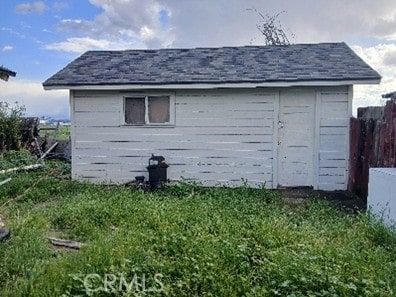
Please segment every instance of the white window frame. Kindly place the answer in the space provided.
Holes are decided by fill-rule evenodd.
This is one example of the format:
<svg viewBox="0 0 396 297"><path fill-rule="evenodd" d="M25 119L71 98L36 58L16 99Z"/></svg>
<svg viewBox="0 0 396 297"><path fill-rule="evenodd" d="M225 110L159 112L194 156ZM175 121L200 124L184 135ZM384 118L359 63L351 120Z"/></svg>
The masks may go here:
<svg viewBox="0 0 396 297"><path fill-rule="evenodd" d="M170 127L175 126L175 94L158 92L159 93L138 93L128 94L123 96L123 110L121 118L121 126L131 126L152 127L156 127L161 126ZM152 96L154 97L163 96L169 97L169 122L163 123L150 123L149 120L148 98ZM126 116L125 111L126 113L126 99L131 98L142 98L143 96L145 99L145 124L130 124L125 121Z"/></svg>

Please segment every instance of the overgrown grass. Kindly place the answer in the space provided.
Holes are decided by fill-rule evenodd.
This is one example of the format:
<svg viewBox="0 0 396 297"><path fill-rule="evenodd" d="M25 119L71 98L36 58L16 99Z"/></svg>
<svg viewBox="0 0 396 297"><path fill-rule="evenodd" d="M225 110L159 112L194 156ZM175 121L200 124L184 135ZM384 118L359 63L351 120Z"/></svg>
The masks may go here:
<svg viewBox="0 0 396 297"><path fill-rule="evenodd" d="M19 197L0 210L0 214L12 232L12 239L0 245L0 288L2 296L84 296L90 293L97 296L394 296L396 280L396 241L394 236L379 225L372 223L365 214L348 215L319 200L310 199L297 211L291 211L281 200L276 192L263 189L249 189L203 188L196 185L181 184L156 193L143 193L124 186L97 186L59 179L69 169L60 163L52 163L43 171L14 174L12 182L0 187L0 206L10 199ZM52 248L46 236L55 236L87 243L79 252ZM131 291L127 295L127 283ZM32 184L36 185L26 192ZM98 289L95 293L89 289Z"/></svg>
<svg viewBox="0 0 396 297"><path fill-rule="evenodd" d="M7 150L1 158L0 156L0 170L13 168L20 167L25 165L29 165L37 163L37 158L31 154L28 150L22 149L18 151L12 150L8 151Z"/></svg>

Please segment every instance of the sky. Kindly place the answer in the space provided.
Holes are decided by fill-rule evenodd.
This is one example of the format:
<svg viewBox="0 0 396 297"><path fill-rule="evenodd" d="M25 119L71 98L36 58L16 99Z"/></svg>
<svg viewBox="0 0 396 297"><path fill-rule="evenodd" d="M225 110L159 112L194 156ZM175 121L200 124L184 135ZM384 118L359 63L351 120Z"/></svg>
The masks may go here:
<svg viewBox="0 0 396 297"><path fill-rule="evenodd" d="M41 83L87 50L108 50L162 48L178 48L259 45L264 45L264 39L256 27L262 21L255 10L272 16L281 12L278 18L292 43L345 42L371 66L381 74L382 80L380 85L355 86L354 91L354 111L358 106L377 105L385 104L381 94L396 91L396 0L204 0L66 0L52 1L0 0L0 64L16 72L16 77L11 77L8 82L0 81L0 101L19 102L26 106L26 114L30 116L48 116L61 119L69 117L68 91L44 91Z"/></svg>

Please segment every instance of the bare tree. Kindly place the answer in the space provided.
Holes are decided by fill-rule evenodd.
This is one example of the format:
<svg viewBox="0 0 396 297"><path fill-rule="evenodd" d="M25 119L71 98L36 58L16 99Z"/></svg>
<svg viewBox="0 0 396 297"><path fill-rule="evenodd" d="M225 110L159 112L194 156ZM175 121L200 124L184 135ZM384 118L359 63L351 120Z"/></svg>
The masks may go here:
<svg viewBox="0 0 396 297"><path fill-rule="evenodd" d="M257 9L253 8L248 10L253 11L259 15L261 19L261 23L255 25L257 28L264 37L265 43L267 45L290 45L291 43L279 19L279 16L287 11L282 11L272 16L268 14L269 13L264 14L260 12ZM288 30L292 38L294 38L294 34L289 30Z"/></svg>

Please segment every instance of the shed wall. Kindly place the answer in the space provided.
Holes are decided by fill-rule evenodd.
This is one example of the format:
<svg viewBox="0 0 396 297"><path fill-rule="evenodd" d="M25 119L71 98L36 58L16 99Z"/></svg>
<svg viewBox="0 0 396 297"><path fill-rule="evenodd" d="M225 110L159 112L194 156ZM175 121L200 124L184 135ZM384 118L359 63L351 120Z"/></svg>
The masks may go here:
<svg viewBox="0 0 396 297"><path fill-rule="evenodd" d="M263 183L269 188L277 187L277 157L279 102L279 90L273 89L231 90L175 90L175 126L169 127L123 126L123 97L132 93L113 91L75 91L71 92L72 120L72 172L73 178L98 182L124 183L133 180L136 175L147 175L146 167L150 154L163 155L169 165L168 177L173 180L184 179L200 181L209 186L224 183L235 186L240 185L245 178L253 187ZM313 164L317 177L313 186L322 189L346 189L348 132L350 106L350 90L346 87L331 87L322 89L309 88L316 96L315 154ZM147 95L155 93L147 91Z"/></svg>
<svg viewBox="0 0 396 297"><path fill-rule="evenodd" d="M318 97L318 106L317 106L319 122L319 132L317 136L319 144L319 158L318 185L318 189L327 190L346 190L348 178L349 142L349 130L350 118L352 114L352 87L341 87L337 88L326 88L322 89L317 93Z"/></svg>
<svg viewBox="0 0 396 297"><path fill-rule="evenodd" d="M275 93L236 91L177 91L175 95L175 127L120 126L123 116L123 94L112 92L100 92L80 91L73 94L73 178L90 180L96 182L106 181L119 183L133 180L136 175L147 175L145 167L151 154L163 155L169 165L168 173L169 179L184 179L201 181L208 185L227 182L232 185L240 185L243 177L253 185L265 182L268 187L272 187L272 183L274 103Z"/></svg>

